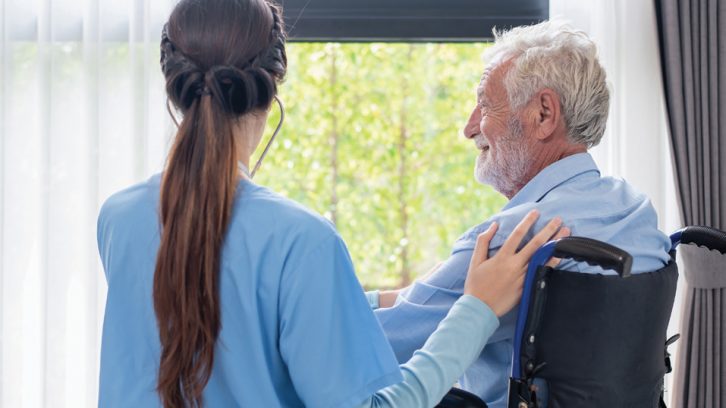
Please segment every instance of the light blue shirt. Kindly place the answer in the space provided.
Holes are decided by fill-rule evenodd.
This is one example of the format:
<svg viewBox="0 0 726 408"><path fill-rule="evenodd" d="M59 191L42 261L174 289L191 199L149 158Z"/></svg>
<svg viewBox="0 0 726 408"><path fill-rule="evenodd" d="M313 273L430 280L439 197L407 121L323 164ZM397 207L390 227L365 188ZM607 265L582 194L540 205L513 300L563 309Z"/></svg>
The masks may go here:
<svg viewBox="0 0 726 408"><path fill-rule="evenodd" d="M633 273L657 270L669 261L670 239L657 229L657 216L649 200L621 179L601 176L591 156L585 152L567 157L545 168L516 194L498 214L465 232L454 244L451 255L438 270L424 281L417 281L401 293L394 307L375 311L399 361L407 361L433 331L455 301L461 296L470 260L478 234L485 231L494 220L500 225L490 245L490 256L495 253L521 219L532 209L538 209L541 215L534 229L539 231L552 217L559 216L572 231L571 236L584 236L608 242L629 252L634 258ZM479 395L493 408L506 408L507 393L517 309L500 318L500 326L489 340L478 360L469 368L460 380L461 387ZM616 273L565 259L558 268L586 273Z"/></svg>
<svg viewBox="0 0 726 408"><path fill-rule="evenodd" d="M212 374L203 396L207 407L433 407L477 356L500 323L489 307L476 298L466 295L457 300L435 334L400 368L356 278L346 247L331 225L326 220L296 204L244 179L239 184L232 217L223 249L219 283L222 325L217 344ZM153 273L159 242L158 217L160 178L157 174L148 181L115 194L104 205L98 218L98 245L108 284L108 291L102 341L99 403L100 407L157 407L161 404L155 391L160 349L152 298Z"/></svg>
<svg viewBox="0 0 726 408"><path fill-rule="evenodd" d="M346 246L329 222L299 205L243 179L240 183L223 249L219 284L222 326L218 339L212 374L203 395L208 407L355 407L380 389L403 380L400 368L368 304L355 274ZM101 210L98 221L98 245L108 285L101 355L99 405L103 407L160 407L155 390L160 349L152 296L153 273L159 242L159 219L158 215L160 178L157 174L148 181L125 190L109 198Z"/></svg>

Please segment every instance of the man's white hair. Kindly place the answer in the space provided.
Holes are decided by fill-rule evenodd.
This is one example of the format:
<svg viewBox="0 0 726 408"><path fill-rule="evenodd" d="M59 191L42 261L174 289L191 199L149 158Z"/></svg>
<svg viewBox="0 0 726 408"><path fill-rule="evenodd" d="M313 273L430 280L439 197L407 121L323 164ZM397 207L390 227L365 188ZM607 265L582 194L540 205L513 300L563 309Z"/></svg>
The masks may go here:
<svg viewBox="0 0 726 408"><path fill-rule="evenodd" d="M512 59L513 65L507 74L504 83L512 110L516 111L528 103L535 94L545 88L553 89L559 96L569 140L573 143L585 144L588 148L597 145L604 134L609 108L609 93L606 83L606 74L597 57L596 45L585 33L559 21L547 21L536 25L517 27L507 31L494 30L495 44L485 52L485 59L491 61L497 57L504 61Z"/></svg>

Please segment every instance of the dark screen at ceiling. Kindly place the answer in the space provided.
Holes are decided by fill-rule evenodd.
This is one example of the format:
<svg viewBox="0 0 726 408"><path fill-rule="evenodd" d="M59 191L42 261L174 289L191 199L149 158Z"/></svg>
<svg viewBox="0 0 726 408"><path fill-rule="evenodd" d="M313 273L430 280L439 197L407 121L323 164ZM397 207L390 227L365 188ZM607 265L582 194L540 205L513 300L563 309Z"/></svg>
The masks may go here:
<svg viewBox="0 0 726 408"><path fill-rule="evenodd" d="M290 40L295 41L478 41L491 39L492 27L504 28L536 23L548 18L549 0L337 0L277 0L283 7Z"/></svg>

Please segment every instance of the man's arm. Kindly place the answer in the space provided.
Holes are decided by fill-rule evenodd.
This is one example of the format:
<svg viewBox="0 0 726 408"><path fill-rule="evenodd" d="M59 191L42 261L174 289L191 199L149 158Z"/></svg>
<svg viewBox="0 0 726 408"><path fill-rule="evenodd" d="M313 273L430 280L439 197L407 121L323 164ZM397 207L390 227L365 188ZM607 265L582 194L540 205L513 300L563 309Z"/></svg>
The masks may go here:
<svg viewBox="0 0 726 408"><path fill-rule="evenodd" d="M379 302L381 306L375 312L394 351L399 362L403 363L409 360L415 350L420 349L446 315L454 303L462 294L467 271L473 250L463 250L457 252L444 262L432 273L423 279L419 279L406 289L396 294L393 307L383 308L383 302Z"/></svg>
<svg viewBox="0 0 726 408"><path fill-rule="evenodd" d="M448 312L452 305L462 294L467 272L477 236L488 228L491 222L496 221L500 226L489 247L489 256L494 256L523 215L519 213L529 208L523 208L516 212L511 212L505 215L493 217L488 221L470 229L454 245L452 254L438 269L424 279L418 280L399 293L393 307L376 309L375 313L399 361L404 363L412 356L413 352L422 346ZM490 343L511 339L516 319L516 308L500 319L500 327L489 340ZM539 231L549 219L540 219L532 231ZM531 239L532 230L528 235Z"/></svg>
<svg viewBox="0 0 726 408"><path fill-rule="evenodd" d="M393 290L379 291L377 290L366 292L366 295L373 310L380 308L388 308L394 306L399 295L403 291L409 288L411 286ZM422 281L425 280L439 269L444 262L440 262L425 274L416 280Z"/></svg>

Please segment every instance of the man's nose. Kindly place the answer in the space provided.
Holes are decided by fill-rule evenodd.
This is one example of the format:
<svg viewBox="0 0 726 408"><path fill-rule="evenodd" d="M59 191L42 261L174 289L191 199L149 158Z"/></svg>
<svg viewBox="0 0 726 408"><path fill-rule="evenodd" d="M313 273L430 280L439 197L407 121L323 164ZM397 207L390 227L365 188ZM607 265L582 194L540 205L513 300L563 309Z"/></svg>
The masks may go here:
<svg viewBox="0 0 726 408"><path fill-rule="evenodd" d="M465 138L469 139L473 138L480 133L480 126L481 118L479 109L476 106L471 113L467 123L463 130L463 134Z"/></svg>

